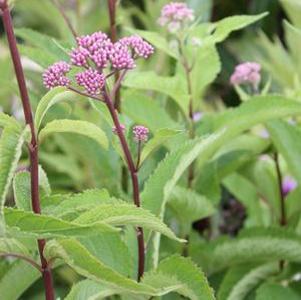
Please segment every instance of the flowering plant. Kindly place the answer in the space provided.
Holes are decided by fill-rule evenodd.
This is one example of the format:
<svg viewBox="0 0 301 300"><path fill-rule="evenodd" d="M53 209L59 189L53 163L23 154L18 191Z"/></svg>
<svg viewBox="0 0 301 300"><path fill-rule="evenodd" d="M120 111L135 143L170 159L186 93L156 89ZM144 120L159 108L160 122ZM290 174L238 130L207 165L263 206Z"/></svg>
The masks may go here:
<svg viewBox="0 0 301 300"><path fill-rule="evenodd" d="M229 108L220 100L225 96L216 86L225 74L222 68L224 42L230 35L263 19L268 14L231 16L211 23L193 2L144 1L143 11L134 6L130 8L122 1L70 1L46 0L14 1L0 0L0 12L4 27L5 54L0 54L0 97L3 110L0 114L1 137L0 142L0 298L5 300L24 299L163 299L261 299L276 298L300 299L300 292L296 285L299 280L301 244L300 231L300 135L298 115L301 111L300 102L288 96L299 93L285 90L266 74L267 64L241 51L234 52L238 62L227 71L223 85L240 104L235 108ZM41 19L48 24L37 31L14 27L12 17L15 9L19 24L33 25ZM291 33L299 36L299 29L290 24ZM227 45L233 51L237 45L231 38ZM32 24L27 17L29 13L35 16Z"/></svg>

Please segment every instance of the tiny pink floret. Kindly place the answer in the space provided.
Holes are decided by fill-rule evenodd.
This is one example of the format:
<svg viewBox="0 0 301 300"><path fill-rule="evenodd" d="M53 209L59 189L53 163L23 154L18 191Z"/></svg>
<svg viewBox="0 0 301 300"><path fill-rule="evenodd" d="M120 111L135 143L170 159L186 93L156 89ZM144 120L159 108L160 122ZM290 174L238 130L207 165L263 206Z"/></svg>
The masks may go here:
<svg viewBox="0 0 301 300"><path fill-rule="evenodd" d="M54 64L44 71L43 76L43 83L46 88L50 89L59 86L67 86L70 84L70 80L66 77L66 75L70 70L70 65L65 62L61 61Z"/></svg>
<svg viewBox="0 0 301 300"><path fill-rule="evenodd" d="M248 83L254 85L252 86L257 86L259 83L261 79L261 75L260 74L261 68L260 64L253 62L246 62L236 66L235 70L230 79L231 84L233 85L248 84Z"/></svg>
<svg viewBox="0 0 301 300"><path fill-rule="evenodd" d="M134 140L137 142L146 142L148 139L149 129L141 125L138 125L133 128Z"/></svg>

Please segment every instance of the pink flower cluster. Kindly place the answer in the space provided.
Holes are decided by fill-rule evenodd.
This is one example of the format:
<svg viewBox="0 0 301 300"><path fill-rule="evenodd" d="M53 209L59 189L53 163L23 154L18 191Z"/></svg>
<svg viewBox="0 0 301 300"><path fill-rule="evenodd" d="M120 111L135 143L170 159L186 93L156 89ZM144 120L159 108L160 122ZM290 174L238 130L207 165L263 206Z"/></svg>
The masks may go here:
<svg viewBox="0 0 301 300"><path fill-rule="evenodd" d="M174 33L182 28L194 20L194 11L188 7L186 3L180 2L171 2L163 7L161 11L161 15L159 19L158 20L159 25L162 26L167 26L169 32Z"/></svg>
<svg viewBox="0 0 301 300"><path fill-rule="evenodd" d="M112 132L116 135L118 134L117 129L114 125L112 128ZM126 129L125 125L121 124L120 125L121 129L124 134L126 130Z"/></svg>
<svg viewBox="0 0 301 300"><path fill-rule="evenodd" d="M58 86L70 86L70 80L65 76L70 70L72 65L86 69L82 72L79 72L75 77L78 85L82 86L89 95L96 95L101 93L101 91L105 84L105 80L104 69L107 68L114 71L115 70L131 69L135 68L135 61L138 57L147 58L154 52L154 48L140 37L135 35L123 38L115 43L114 44L104 32L96 32L92 34L83 36L77 38L77 47L72 49L70 56L71 65L65 62L59 62L51 66L44 72L43 77L44 85L49 89Z"/></svg>
<svg viewBox="0 0 301 300"><path fill-rule="evenodd" d="M231 84L233 85L248 84L252 84L255 88L258 85L261 79L260 70L261 72L261 67L258 63L252 62L246 62L236 66L235 70L230 79Z"/></svg>
<svg viewBox="0 0 301 300"><path fill-rule="evenodd" d="M57 86L68 86L70 82L70 81L66 76L66 75L70 70L70 65L67 63L62 61L54 64L47 69L43 74L43 82L46 88L50 89Z"/></svg>
<svg viewBox="0 0 301 300"><path fill-rule="evenodd" d="M285 176L285 177L282 182L282 192L284 196L285 196L297 188L298 184L295 179L290 176Z"/></svg>
<svg viewBox="0 0 301 300"><path fill-rule="evenodd" d="M149 129L141 125L138 125L133 128L134 140L137 142L146 142L148 139Z"/></svg>

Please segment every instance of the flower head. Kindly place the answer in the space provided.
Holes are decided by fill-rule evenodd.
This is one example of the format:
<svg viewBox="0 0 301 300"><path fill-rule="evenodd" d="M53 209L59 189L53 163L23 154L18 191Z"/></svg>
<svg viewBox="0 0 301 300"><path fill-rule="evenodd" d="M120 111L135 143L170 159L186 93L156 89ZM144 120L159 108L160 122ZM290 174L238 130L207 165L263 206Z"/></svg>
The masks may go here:
<svg viewBox="0 0 301 300"><path fill-rule="evenodd" d="M161 11L161 15L159 19L158 20L159 25L162 26L167 26L169 32L174 33L182 28L187 24L188 24L194 20L194 11L188 7L186 3L180 2L171 2L163 7Z"/></svg>
<svg viewBox="0 0 301 300"><path fill-rule="evenodd" d="M115 43L112 51L111 52L109 57L113 68L118 70L127 69L132 69L136 66L131 54L127 46L119 42L118 42L116 43Z"/></svg>
<svg viewBox="0 0 301 300"><path fill-rule="evenodd" d="M105 76L97 71L92 69L91 67L83 72L78 73L76 76L76 80L78 84L78 85L83 86L86 91L89 95L96 95L100 93L102 88L104 87L105 81Z"/></svg>
<svg viewBox="0 0 301 300"><path fill-rule="evenodd" d="M148 139L149 129L141 125L138 125L133 128L134 140L137 142L146 142Z"/></svg>
<svg viewBox="0 0 301 300"><path fill-rule="evenodd" d="M295 179L290 176L285 176L282 182L282 192L284 196L285 194L285 196L295 189L296 189L297 185L298 185Z"/></svg>
<svg viewBox="0 0 301 300"><path fill-rule="evenodd" d="M113 126L112 128L112 132L116 135L118 134L116 126ZM120 125L121 129L124 134L126 129L125 125L121 124Z"/></svg>
<svg viewBox="0 0 301 300"><path fill-rule="evenodd" d="M43 74L43 82L46 88L50 89L55 87L58 86L66 86L70 84L70 80L66 77L66 75L70 70L70 65L65 62L61 61L54 64L47 69Z"/></svg>
<svg viewBox="0 0 301 300"><path fill-rule="evenodd" d="M119 42L124 45L129 47L134 53L136 55L139 57L147 58L153 54L154 53L154 49L152 45L151 45L140 37L141 36L135 35L132 36L121 38Z"/></svg>
<svg viewBox="0 0 301 300"><path fill-rule="evenodd" d="M261 79L261 75L260 74L261 68L260 64L253 62L246 62L236 66L235 70L230 79L231 84L234 85L247 84L251 84L255 87L258 85Z"/></svg>

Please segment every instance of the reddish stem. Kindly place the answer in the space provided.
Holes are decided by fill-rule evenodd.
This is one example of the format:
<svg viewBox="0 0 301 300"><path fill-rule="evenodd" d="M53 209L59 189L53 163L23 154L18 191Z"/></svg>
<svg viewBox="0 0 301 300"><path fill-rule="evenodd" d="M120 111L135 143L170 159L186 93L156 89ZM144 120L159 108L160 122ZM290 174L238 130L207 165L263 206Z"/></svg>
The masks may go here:
<svg viewBox="0 0 301 300"><path fill-rule="evenodd" d="M127 164L131 176L133 191L133 200L136 206L140 208L140 198L138 178L137 170L135 165L131 154L126 140L121 127L117 113L115 109L112 101L105 89L103 92L104 99L113 120L116 130L118 136L125 156ZM144 273L145 257L144 235L142 227L138 227L137 230L138 252L138 280L139 282Z"/></svg>
<svg viewBox="0 0 301 300"><path fill-rule="evenodd" d="M0 254L0 257L12 257L16 258L21 259L29 263L40 272L42 272L42 270L40 266L40 265L30 258L20 254L12 253L2 253L4 254Z"/></svg>
<svg viewBox="0 0 301 300"><path fill-rule="evenodd" d="M31 192L32 208L35 214L40 214L41 212L39 194L39 185L38 162L38 146L32 114L32 111L26 85L25 78L14 32L13 25L7 1L0 1L0 8L2 11L2 16L5 30L13 63L18 84L26 123L30 127L31 135L31 141L29 145L30 166L31 180ZM46 260L43 254L43 252L45 245L45 240L38 240L38 245L41 263L42 272L44 281L46 300L55 300L51 273Z"/></svg>

